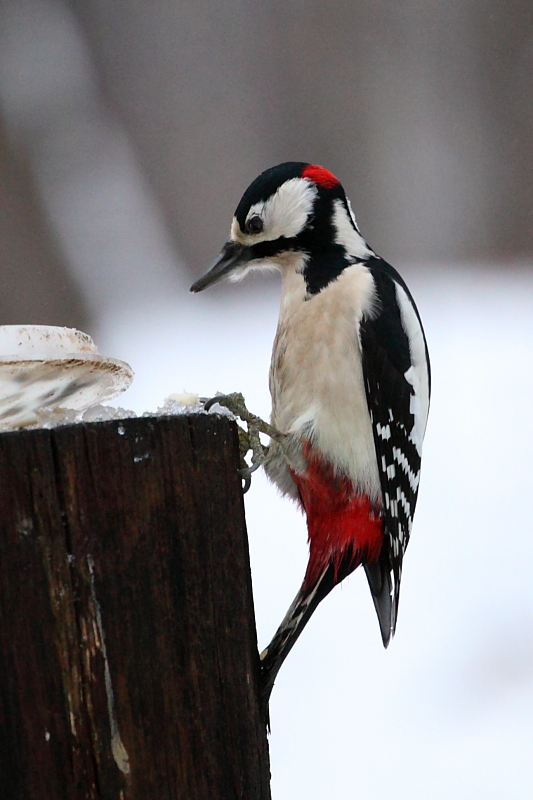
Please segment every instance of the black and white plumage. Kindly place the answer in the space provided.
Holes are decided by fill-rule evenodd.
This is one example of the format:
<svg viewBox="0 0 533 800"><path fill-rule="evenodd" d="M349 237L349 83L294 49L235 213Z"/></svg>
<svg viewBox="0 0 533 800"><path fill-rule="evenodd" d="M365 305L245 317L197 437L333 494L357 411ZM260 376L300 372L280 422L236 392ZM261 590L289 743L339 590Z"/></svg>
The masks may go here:
<svg viewBox="0 0 533 800"><path fill-rule="evenodd" d="M266 697L270 692L279 668L319 602L361 563L365 569L378 616L385 647L395 632L403 556L409 540L418 491L422 445L429 407L430 369L426 341L416 305L402 277L370 248L359 232L350 204L338 179L320 166L288 161L261 174L248 188L235 211L229 239L210 271L191 288L196 292L223 278L238 279L251 269L278 268L282 279L280 315L269 376L272 399L271 424L285 435L282 442L272 441L265 464L266 473L282 492L297 500L307 515L311 559L301 588L272 642L262 655Z"/></svg>
<svg viewBox="0 0 533 800"><path fill-rule="evenodd" d="M417 498L420 478L422 445L429 406L430 384L429 356L421 322L415 303L404 281L394 269L381 258L375 257L365 262L374 279L377 310L373 316L368 315L362 319L359 330L367 401L372 424L382 495L382 513L385 539L378 563L364 565L381 625L383 640L386 646L395 631L403 557L409 540Z"/></svg>

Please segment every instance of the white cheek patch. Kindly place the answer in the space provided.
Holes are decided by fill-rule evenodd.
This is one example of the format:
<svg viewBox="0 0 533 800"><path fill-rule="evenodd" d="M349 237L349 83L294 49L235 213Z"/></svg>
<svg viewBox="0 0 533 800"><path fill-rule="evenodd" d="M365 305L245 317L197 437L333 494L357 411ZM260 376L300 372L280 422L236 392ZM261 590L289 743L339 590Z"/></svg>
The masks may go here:
<svg viewBox="0 0 533 800"><path fill-rule="evenodd" d="M264 229L260 234L246 234L241 231L237 219L233 219L230 238L243 244L250 245L265 241L272 241L281 237L290 238L296 237L304 228L313 209L314 201L317 195L316 185L308 179L294 178L283 183L275 193L265 201L254 204L250 209L247 216L247 220L256 215L260 216L263 221Z"/></svg>

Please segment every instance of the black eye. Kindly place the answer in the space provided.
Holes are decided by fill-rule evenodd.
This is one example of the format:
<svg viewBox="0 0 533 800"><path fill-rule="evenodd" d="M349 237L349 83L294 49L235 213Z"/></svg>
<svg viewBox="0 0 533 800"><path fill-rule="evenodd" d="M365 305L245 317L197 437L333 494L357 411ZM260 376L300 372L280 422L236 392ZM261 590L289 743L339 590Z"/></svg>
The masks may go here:
<svg viewBox="0 0 533 800"><path fill-rule="evenodd" d="M263 221L261 217L257 215L253 215L246 223L246 231L251 234L255 234L260 233L263 229Z"/></svg>

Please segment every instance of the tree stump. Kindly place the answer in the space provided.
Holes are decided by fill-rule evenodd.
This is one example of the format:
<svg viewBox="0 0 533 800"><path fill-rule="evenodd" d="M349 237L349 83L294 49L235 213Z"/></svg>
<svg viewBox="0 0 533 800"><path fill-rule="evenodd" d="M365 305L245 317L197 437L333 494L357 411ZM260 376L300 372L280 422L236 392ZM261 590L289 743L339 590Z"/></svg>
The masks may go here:
<svg viewBox="0 0 533 800"><path fill-rule="evenodd" d="M0 434L0 798L9 800L270 800L268 745L258 703L258 658L246 529L240 481L236 423L214 414L130 419Z"/></svg>

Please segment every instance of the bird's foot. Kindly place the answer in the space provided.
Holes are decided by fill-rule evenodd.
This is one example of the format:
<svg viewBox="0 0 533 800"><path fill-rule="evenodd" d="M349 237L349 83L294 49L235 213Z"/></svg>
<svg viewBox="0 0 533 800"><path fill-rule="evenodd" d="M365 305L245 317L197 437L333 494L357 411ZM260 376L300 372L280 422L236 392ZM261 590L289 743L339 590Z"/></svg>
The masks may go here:
<svg viewBox="0 0 533 800"><path fill-rule="evenodd" d="M281 441L285 436L271 425L249 411L246 406L243 395L238 392L226 395L217 395L204 402L204 407L207 412L216 403L225 407L246 424L247 430L238 426L239 445L241 461L240 475L244 482L243 489L244 493L249 489L251 482L251 476L264 462L267 456L269 448L261 443L259 434L262 433L277 441ZM252 454L250 467L246 462L245 457L250 450Z"/></svg>

